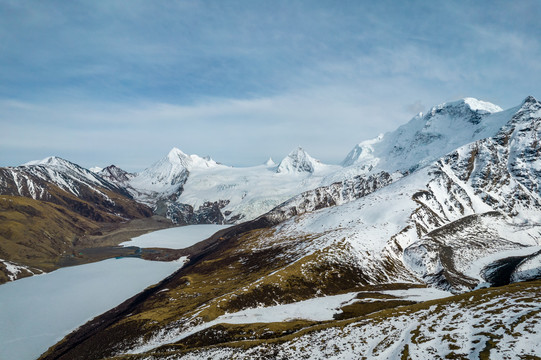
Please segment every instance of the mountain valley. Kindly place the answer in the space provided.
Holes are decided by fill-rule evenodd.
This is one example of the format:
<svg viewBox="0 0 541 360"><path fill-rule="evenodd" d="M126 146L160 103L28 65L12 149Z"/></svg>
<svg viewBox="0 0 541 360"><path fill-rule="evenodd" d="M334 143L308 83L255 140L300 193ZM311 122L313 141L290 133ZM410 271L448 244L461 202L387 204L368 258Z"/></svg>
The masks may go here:
<svg viewBox="0 0 541 360"><path fill-rule="evenodd" d="M435 106L426 114L419 114L397 130L357 144L340 165L325 165L298 147L277 164L272 161L249 168L234 168L174 148L162 159L139 173L129 173L114 165L92 171L56 157L0 170L0 283L58 268L67 255L74 257L84 249L112 247L145 232L179 225L227 224L231 226L194 245L178 251L162 249L162 261L187 256L187 263L172 275L80 327L44 353L40 359L55 359L300 358L457 358L536 358L540 331L541 220L541 103L529 96L518 106L505 110L493 104L470 98ZM127 254L112 251L102 256L80 260L86 262ZM326 309L310 313L310 308Z"/></svg>

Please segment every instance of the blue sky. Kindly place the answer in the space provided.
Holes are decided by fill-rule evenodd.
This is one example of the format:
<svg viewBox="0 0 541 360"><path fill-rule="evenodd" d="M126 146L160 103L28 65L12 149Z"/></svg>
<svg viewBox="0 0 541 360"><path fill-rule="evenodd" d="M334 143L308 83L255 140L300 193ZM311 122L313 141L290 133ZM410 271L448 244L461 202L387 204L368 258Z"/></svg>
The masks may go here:
<svg viewBox="0 0 541 360"><path fill-rule="evenodd" d="M164 156L174 145L188 153L207 155L228 165L244 166L262 163L270 156L278 160L299 144L313 156L329 163L339 163L356 143L397 127L431 106L469 96L496 103L505 109L519 104L528 94L540 98L541 77L541 3L537 1L182 1L0 1L0 166L12 166L51 155L57 155L87 167L115 164L128 170L139 170Z"/></svg>

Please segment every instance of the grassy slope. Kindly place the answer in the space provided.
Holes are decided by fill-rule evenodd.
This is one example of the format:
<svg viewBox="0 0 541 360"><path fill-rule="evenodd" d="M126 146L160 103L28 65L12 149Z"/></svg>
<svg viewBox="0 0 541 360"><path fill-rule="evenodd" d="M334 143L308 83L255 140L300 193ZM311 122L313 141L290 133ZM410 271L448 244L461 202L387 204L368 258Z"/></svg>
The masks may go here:
<svg viewBox="0 0 541 360"><path fill-rule="evenodd" d="M49 271L55 269L55 263L63 252L70 250L75 239L83 233L97 230L99 226L94 222L89 220L74 212L70 211L59 205L17 196L0 196L0 258L29 266L35 267L45 271ZM0 283L8 280L4 273L0 273Z"/></svg>
<svg viewBox="0 0 541 360"><path fill-rule="evenodd" d="M132 237L154 230L170 226L170 222L148 218L137 219L127 223L125 219L111 214L90 203L80 200L70 194L62 192L66 203L59 204L31 199L27 197L0 195L0 258L12 262L48 272L58 268L62 263L60 261L62 254L74 254L77 258L77 263L82 263L99 260L108 257L106 253L99 257L92 258L78 256L80 249L98 246L115 245ZM136 217L143 217L138 204L129 199L125 199L116 194L115 201L128 215ZM9 280L4 266L0 262L0 284ZM18 277L30 276L30 272L21 272ZM77 212L69 209L75 205L79 211ZM91 218L83 216L84 213L91 214ZM96 217L102 221L94 220Z"/></svg>

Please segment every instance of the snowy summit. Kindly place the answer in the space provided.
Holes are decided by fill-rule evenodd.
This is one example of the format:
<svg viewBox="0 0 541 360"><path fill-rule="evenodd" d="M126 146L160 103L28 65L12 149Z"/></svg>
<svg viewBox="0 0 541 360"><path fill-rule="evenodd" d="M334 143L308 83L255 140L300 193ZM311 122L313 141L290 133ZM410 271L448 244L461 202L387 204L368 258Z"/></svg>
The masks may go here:
<svg viewBox="0 0 541 360"><path fill-rule="evenodd" d="M280 163L276 171L279 173L313 173L316 169L322 165L320 161L313 158L302 148L299 146L294 150L287 155Z"/></svg>
<svg viewBox="0 0 541 360"><path fill-rule="evenodd" d="M355 165L366 172L383 170L391 172L396 171L409 171L424 165L464 144L494 135L508 120L507 112L503 112L500 107L491 103L471 98L464 99L435 106L426 114L421 113L412 118L408 123L391 132L379 136L375 139L364 141L355 146L342 163L343 166Z"/></svg>

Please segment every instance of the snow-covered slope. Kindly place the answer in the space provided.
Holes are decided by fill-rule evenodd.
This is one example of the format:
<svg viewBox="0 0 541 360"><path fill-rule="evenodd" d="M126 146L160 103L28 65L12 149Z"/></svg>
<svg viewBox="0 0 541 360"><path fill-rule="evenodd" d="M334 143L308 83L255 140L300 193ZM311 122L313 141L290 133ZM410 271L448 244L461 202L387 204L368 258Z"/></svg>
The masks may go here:
<svg viewBox="0 0 541 360"><path fill-rule="evenodd" d="M296 195L304 191L315 188L320 185L325 176L340 168L338 166L324 165L318 162L317 166L311 167L312 171L294 171L277 172L276 167L272 165L266 165L244 168L217 168L206 170L199 169L192 171L184 187L184 191L178 199L180 203L188 204L196 208L206 203L222 201L228 203L221 209L226 222L250 220L268 211ZM280 164L289 164L290 157L288 155Z"/></svg>
<svg viewBox="0 0 541 360"><path fill-rule="evenodd" d="M538 358L538 338L541 331L541 306L537 300L540 295L540 283L536 282L513 287L486 289L474 293L429 302L420 305L404 307L326 326L315 326L309 331L300 331L295 335L284 337L279 341L247 341L240 347L233 342L182 352L182 359L240 359L267 358L290 359L380 359L384 360L401 359L492 359ZM206 333L219 337L225 326ZM140 358L147 360L159 358L159 353ZM167 359L176 359L175 355L170 355Z"/></svg>

